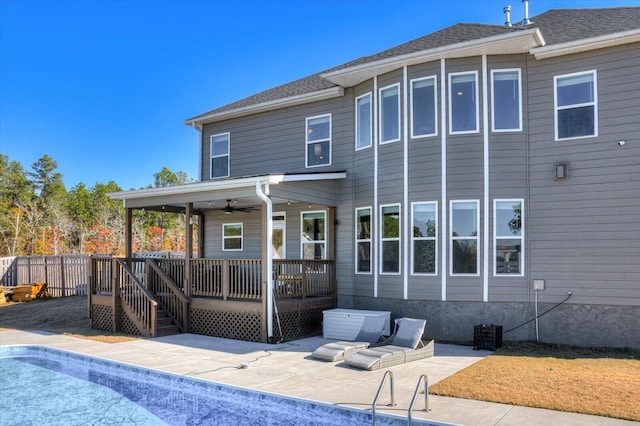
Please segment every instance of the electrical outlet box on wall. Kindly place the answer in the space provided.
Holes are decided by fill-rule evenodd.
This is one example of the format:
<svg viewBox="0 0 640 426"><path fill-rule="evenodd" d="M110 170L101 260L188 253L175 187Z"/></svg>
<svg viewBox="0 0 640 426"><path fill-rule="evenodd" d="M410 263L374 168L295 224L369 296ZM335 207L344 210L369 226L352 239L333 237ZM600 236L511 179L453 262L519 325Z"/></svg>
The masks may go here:
<svg viewBox="0 0 640 426"><path fill-rule="evenodd" d="M536 291L541 291L545 289L545 280L541 279L533 279L533 290Z"/></svg>

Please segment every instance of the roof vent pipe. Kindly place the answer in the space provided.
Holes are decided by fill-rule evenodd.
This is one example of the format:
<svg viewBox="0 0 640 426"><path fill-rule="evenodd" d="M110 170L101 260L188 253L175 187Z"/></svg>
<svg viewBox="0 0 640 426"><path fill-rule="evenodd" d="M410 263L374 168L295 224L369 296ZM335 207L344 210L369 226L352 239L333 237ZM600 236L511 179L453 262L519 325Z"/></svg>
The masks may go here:
<svg viewBox="0 0 640 426"><path fill-rule="evenodd" d="M512 26L511 21L511 15L510 17L511 11L511 7L512 6L508 5L503 8L503 11L505 15L505 26L510 27Z"/></svg>
<svg viewBox="0 0 640 426"><path fill-rule="evenodd" d="M522 21L522 25L527 25L531 24L531 21L529 19L529 7L528 9L529 4L529 0L522 0L522 3L524 3L524 7L525 13L524 19Z"/></svg>

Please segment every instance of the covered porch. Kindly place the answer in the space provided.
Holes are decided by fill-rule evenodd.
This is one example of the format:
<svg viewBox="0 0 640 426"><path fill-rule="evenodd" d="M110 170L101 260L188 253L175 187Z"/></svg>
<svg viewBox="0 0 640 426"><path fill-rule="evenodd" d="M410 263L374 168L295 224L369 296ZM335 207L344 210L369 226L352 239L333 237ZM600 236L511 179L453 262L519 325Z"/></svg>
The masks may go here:
<svg viewBox="0 0 640 426"><path fill-rule="evenodd" d="M321 330L322 311L336 307L335 250L335 229L336 181L345 178L345 172L288 175L270 175L228 179L108 194L115 199L122 199L126 210L126 252L124 258L92 257L89 284L89 305L92 327L148 336L185 332L250 341L274 343L316 333ZM143 259L135 257L132 248L132 219L135 208L185 214L185 255L179 259ZM194 223L199 224L194 236Z"/></svg>

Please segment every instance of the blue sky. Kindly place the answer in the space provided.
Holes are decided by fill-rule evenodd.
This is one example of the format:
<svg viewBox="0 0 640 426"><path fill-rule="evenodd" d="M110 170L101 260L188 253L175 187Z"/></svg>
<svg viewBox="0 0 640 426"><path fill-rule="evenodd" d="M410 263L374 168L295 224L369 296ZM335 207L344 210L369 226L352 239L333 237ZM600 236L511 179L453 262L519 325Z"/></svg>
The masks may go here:
<svg viewBox="0 0 640 426"><path fill-rule="evenodd" d="M153 174L165 167L197 179L198 140L196 131L183 124L186 119L269 88L318 72L357 58L383 50L459 22L504 24L503 6L511 4L514 23L525 15L522 0L229 0L225 1L185 0L0 0L0 152L29 169L45 153L55 159L68 190L81 182L90 187L99 182L115 181L124 189L138 188L153 184ZM640 6L640 0L530 0L530 17L553 8Z"/></svg>

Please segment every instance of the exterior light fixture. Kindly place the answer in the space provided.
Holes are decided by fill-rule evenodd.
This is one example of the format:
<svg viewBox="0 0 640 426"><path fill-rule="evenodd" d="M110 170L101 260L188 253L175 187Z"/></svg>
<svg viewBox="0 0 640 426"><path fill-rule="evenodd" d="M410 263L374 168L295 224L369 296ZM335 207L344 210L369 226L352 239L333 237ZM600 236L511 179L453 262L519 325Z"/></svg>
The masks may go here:
<svg viewBox="0 0 640 426"><path fill-rule="evenodd" d="M561 163L556 163L555 166L555 180L561 180L568 179L568 171L569 171L567 162L563 162Z"/></svg>

